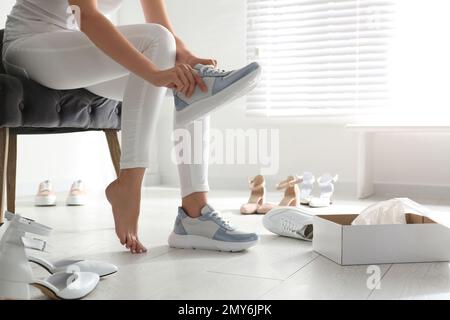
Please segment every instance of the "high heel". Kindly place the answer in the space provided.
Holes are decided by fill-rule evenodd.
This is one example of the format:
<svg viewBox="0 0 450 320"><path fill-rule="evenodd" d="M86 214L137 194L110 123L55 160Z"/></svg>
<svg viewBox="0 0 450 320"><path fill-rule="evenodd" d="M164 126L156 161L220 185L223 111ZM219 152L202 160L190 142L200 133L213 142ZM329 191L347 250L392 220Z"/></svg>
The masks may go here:
<svg viewBox="0 0 450 320"><path fill-rule="evenodd" d="M285 190L284 194L284 198L281 201L278 206L298 206L299 204L299 189L298 185L302 180L295 176L291 176L293 175L287 177L287 179L281 182L277 185L277 190Z"/></svg>
<svg viewBox="0 0 450 320"><path fill-rule="evenodd" d="M251 180L249 180L249 186L251 193L248 202L244 204L240 207L240 212L245 215L257 213L257 209L264 203L265 191L265 183L263 175L257 175Z"/></svg>
<svg viewBox="0 0 450 320"><path fill-rule="evenodd" d="M33 274L26 253L24 240L26 233L44 236L50 236L52 229L34 221L6 211L5 215L9 223L8 227L0 240L0 299L30 299L30 292L29 285L33 285L39 289L47 296L54 299L79 299L92 292L99 282L99 275L91 272L78 272L80 268L75 268L66 271L58 272L42 280L33 280Z"/></svg>
<svg viewBox="0 0 450 320"><path fill-rule="evenodd" d="M320 189L320 196L311 199L309 206L314 208L327 207L332 203L332 197L335 189L334 184L338 179L338 175L333 176L327 173L316 179Z"/></svg>

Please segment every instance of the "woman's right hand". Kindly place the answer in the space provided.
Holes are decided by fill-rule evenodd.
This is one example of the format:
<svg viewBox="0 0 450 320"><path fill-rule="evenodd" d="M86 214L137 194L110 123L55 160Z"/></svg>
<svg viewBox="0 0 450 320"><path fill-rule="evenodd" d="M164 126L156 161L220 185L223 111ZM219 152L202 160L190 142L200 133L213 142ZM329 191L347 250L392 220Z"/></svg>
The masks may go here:
<svg viewBox="0 0 450 320"><path fill-rule="evenodd" d="M152 74L149 79L152 84L159 87L165 87L173 89L182 93L188 97L191 97L197 85L203 92L207 91L206 85L196 71L190 65L186 64L178 64L172 68L167 70L157 71Z"/></svg>

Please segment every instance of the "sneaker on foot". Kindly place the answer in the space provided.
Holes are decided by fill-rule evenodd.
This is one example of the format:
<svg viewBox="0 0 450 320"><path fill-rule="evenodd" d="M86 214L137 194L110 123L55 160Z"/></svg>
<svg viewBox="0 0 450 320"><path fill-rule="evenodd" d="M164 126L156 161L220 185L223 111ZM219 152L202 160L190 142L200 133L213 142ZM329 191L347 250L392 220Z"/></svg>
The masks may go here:
<svg viewBox="0 0 450 320"><path fill-rule="evenodd" d="M221 217L219 213L207 204L201 211L201 216L197 218L190 218L181 207L178 210L178 215L176 219L174 229L169 237L168 242L171 247L179 248L200 249L224 251L241 251L249 248L253 246L258 242L258 238L257 234L240 231L236 230L230 223Z"/></svg>
<svg viewBox="0 0 450 320"><path fill-rule="evenodd" d="M266 229L276 234L287 237L309 241L312 241L313 233L313 216L301 208L293 207L279 207L273 209L266 214L263 219L263 224Z"/></svg>
<svg viewBox="0 0 450 320"><path fill-rule="evenodd" d="M202 92L197 86L193 95L189 98L179 91L174 95L176 112L175 113L176 125L181 126L187 125L191 122L204 117L214 110L235 99L241 97L253 89L257 85L261 72L261 68L258 63L254 62L240 69L229 71L220 70L210 65L205 65L197 64L194 68L199 74L206 85L208 90L207 92Z"/></svg>
<svg viewBox="0 0 450 320"><path fill-rule="evenodd" d="M53 190L52 183L48 180L41 182L39 185L38 191L35 197L35 206L55 206L56 204L56 195Z"/></svg>
<svg viewBox="0 0 450 320"><path fill-rule="evenodd" d="M73 183L70 190L66 200L66 204L69 206L82 206L86 204L86 200L87 196L85 189L85 187L83 181L79 180Z"/></svg>

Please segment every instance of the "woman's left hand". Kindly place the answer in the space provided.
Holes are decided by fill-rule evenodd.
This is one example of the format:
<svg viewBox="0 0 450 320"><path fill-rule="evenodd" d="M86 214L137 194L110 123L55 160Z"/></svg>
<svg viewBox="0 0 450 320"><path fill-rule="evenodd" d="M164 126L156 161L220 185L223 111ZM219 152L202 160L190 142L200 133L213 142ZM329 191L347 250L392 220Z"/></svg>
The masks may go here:
<svg viewBox="0 0 450 320"><path fill-rule="evenodd" d="M179 48L181 49L177 49L176 60L177 63L187 64L191 66L191 67L195 67L196 64L210 65L217 66L217 61L214 59L210 59L200 58L191 53L190 51L184 48Z"/></svg>

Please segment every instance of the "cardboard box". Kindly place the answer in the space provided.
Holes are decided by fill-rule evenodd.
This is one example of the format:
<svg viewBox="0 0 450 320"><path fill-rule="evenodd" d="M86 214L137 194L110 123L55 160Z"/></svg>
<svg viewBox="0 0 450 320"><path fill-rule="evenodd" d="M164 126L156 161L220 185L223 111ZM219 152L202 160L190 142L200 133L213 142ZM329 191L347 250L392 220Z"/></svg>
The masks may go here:
<svg viewBox="0 0 450 320"><path fill-rule="evenodd" d="M341 265L377 264L450 261L450 229L424 216L413 214L406 214L407 224L363 225L351 225L351 222L359 215L355 214L345 215L318 215L313 218L314 235L313 240L313 249L324 256Z"/></svg>

